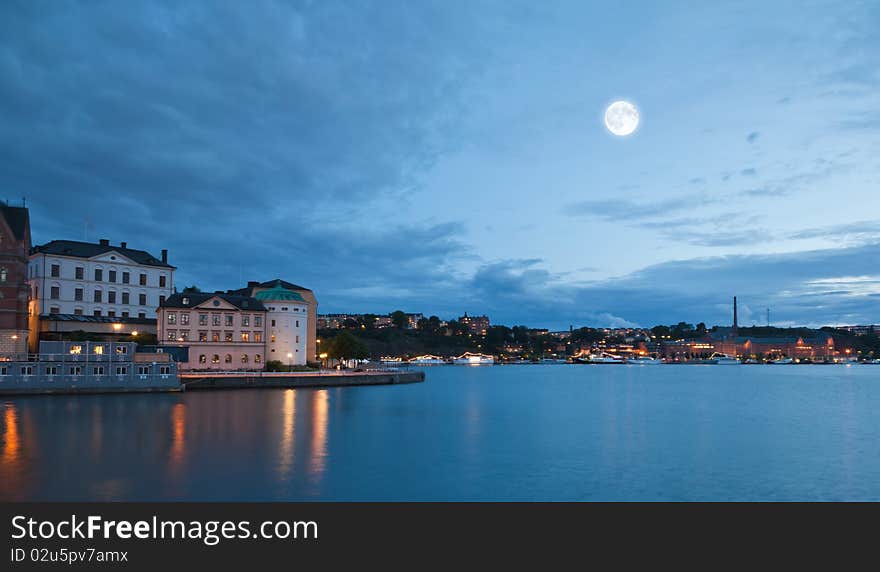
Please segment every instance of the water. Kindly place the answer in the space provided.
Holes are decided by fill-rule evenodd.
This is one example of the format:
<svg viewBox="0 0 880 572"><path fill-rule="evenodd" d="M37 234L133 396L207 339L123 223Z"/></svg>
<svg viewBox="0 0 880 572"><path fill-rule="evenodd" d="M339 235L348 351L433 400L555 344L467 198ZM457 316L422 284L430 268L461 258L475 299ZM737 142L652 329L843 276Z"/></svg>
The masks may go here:
<svg viewBox="0 0 880 572"><path fill-rule="evenodd" d="M424 384L315 390L239 390L167 394L8 398L0 402L0 500L880 500L880 366L524 366L430 367Z"/></svg>

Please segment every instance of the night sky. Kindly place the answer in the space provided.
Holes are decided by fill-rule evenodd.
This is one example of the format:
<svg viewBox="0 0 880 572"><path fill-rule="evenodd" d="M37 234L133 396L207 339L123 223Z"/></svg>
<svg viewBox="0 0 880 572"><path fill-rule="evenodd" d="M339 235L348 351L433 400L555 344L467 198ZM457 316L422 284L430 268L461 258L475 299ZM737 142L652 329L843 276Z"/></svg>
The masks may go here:
<svg viewBox="0 0 880 572"><path fill-rule="evenodd" d="M314 289L322 312L422 312L447 318L487 312L494 322L542 327L643 325L685 321L728 324L731 296L739 295L741 324L764 323L768 306L774 325L880 323L880 10L878 2L621 2L389 2L75 2L4 1L0 6L0 198L29 201L35 245L54 239L123 241L156 254L167 247L178 286L195 284L205 290L236 288L248 281L280 277ZM643 119L636 134L618 139L604 129L601 113L616 98L635 102Z"/></svg>

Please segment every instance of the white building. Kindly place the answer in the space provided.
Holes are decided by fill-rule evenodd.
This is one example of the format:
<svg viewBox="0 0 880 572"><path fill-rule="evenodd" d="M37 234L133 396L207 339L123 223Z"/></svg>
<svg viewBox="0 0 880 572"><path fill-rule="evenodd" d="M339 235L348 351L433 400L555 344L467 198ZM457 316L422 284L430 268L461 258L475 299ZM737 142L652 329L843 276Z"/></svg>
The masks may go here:
<svg viewBox="0 0 880 572"><path fill-rule="evenodd" d="M28 269L28 279L31 291L31 329L37 329L36 336L31 331L31 339L35 342L40 337L52 339L52 333L81 330L88 332L112 334L127 334L137 330L156 333L156 308L173 293L173 275L175 268L167 263L167 249L159 259L145 251L128 248L126 243L111 245L108 240L100 240L98 244L74 241L56 240L32 249Z"/></svg>
<svg viewBox="0 0 880 572"><path fill-rule="evenodd" d="M300 293L283 287L279 284L267 290L260 290L253 296L266 307L267 334L266 347L267 360L277 360L286 365L304 365L310 360L307 352L309 308L309 304Z"/></svg>

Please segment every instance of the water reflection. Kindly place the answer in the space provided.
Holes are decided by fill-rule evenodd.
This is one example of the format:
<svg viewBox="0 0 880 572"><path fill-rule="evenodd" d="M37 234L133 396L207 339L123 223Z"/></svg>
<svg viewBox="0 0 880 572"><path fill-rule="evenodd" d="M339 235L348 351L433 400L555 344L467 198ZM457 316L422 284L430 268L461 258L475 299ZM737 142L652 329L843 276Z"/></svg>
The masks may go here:
<svg viewBox="0 0 880 572"><path fill-rule="evenodd" d="M293 467L295 447L295 427L296 405L296 390L286 390L284 394L282 410L282 432L279 442L278 481L283 484L287 482L290 477Z"/></svg>
<svg viewBox="0 0 880 572"><path fill-rule="evenodd" d="M313 393L312 438L310 456L310 473L312 477L312 482L315 483L319 480L323 473L325 468L326 448L327 442L328 400L328 394L327 390L318 390Z"/></svg>

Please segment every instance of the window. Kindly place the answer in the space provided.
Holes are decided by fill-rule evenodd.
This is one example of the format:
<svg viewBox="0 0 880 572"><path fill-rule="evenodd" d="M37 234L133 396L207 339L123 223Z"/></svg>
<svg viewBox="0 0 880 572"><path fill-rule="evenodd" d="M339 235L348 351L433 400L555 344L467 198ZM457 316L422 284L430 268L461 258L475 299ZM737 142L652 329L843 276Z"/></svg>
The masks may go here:
<svg viewBox="0 0 880 572"><path fill-rule="evenodd" d="M127 292L123 292L121 296L121 303L127 306L130 302L130 294Z"/></svg>
<svg viewBox="0 0 880 572"><path fill-rule="evenodd" d="M170 366L164 365L166 366L160 366L160 374L163 375L169 375L170 373Z"/></svg>
<svg viewBox="0 0 880 572"><path fill-rule="evenodd" d="M109 317L115 317L116 313L115 310L108 310L107 315Z"/></svg>
<svg viewBox="0 0 880 572"><path fill-rule="evenodd" d="M116 302L116 292L114 291L108 291L108 303L115 304Z"/></svg>
<svg viewBox="0 0 880 572"><path fill-rule="evenodd" d="M177 331L175 330L168 330L167 333L167 339L170 341L175 341L177 338Z"/></svg>
<svg viewBox="0 0 880 572"><path fill-rule="evenodd" d="M254 316L254 326L257 327L261 327L262 325L262 316L261 316L257 315L259 316Z"/></svg>
<svg viewBox="0 0 880 572"><path fill-rule="evenodd" d="M113 270L109 270L108 273L108 281L112 283L115 283L117 278L117 271Z"/></svg>
<svg viewBox="0 0 880 572"><path fill-rule="evenodd" d="M201 326L207 326L208 324L208 318L207 314L199 314L199 318L198 323Z"/></svg>
<svg viewBox="0 0 880 572"><path fill-rule="evenodd" d="M56 278L60 277L60 265L58 264L52 264L50 268L50 276Z"/></svg>
<svg viewBox="0 0 880 572"><path fill-rule="evenodd" d="M95 346L93 349L94 354L99 355L103 355L104 351L104 350L103 346L102 346L98 345L100 346Z"/></svg>
<svg viewBox="0 0 880 572"><path fill-rule="evenodd" d="M104 367L102 366L97 366L93 367L93 375L98 376L103 376L104 374Z"/></svg>
<svg viewBox="0 0 880 572"><path fill-rule="evenodd" d="M83 315L83 309L81 308L75 308L74 313L74 315Z"/></svg>
<svg viewBox="0 0 880 572"><path fill-rule="evenodd" d="M93 311L93 316L98 317L99 317L102 315L102 311L99 309Z"/></svg>
<svg viewBox="0 0 880 572"><path fill-rule="evenodd" d="M182 330L180 331L179 340L182 341L188 341L189 339L189 330Z"/></svg>
<svg viewBox="0 0 880 572"><path fill-rule="evenodd" d="M51 286L50 291L50 299L56 300L60 299L60 287L58 286Z"/></svg>
<svg viewBox="0 0 880 572"><path fill-rule="evenodd" d="M146 294L141 293L140 295L139 293L139 305L144 306L147 304L147 298Z"/></svg>
<svg viewBox="0 0 880 572"><path fill-rule="evenodd" d="M75 288L74 296L74 300L77 301L83 301L84 293L84 289L82 288Z"/></svg>
<svg viewBox="0 0 880 572"><path fill-rule="evenodd" d="M248 355L246 354L242 354L241 358L241 362L246 365L249 361Z"/></svg>
<svg viewBox="0 0 880 572"><path fill-rule="evenodd" d="M20 370L21 375L26 376L34 375L33 374L33 366L27 365L29 366L22 366Z"/></svg>
<svg viewBox="0 0 880 572"><path fill-rule="evenodd" d="M94 272L94 280L97 281L102 281L103 277L103 273L102 269L95 269Z"/></svg>
<svg viewBox="0 0 880 572"><path fill-rule="evenodd" d="M82 353L82 346L78 345L74 345L70 347L69 352L72 355L78 355Z"/></svg>
<svg viewBox="0 0 880 572"><path fill-rule="evenodd" d="M53 307L55 306L51 307L50 308L50 314L60 314L60 308L58 307Z"/></svg>
<svg viewBox="0 0 880 572"><path fill-rule="evenodd" d="M189 313L181 313L180 316L180 324L183 325L189 325L189 321L190 315Z"/></svg>
<svg viewBox="0 0 880 572"><path fill-rule="evenodd" d="M248 315L242 315L241 320L241 325L244 327L249 327L250 325L250 316Z"/></svg>
<svg viewBox="0 0 880 572"><path fill-rule="evenodd" d="M227 330L224 334L224 338L226 342L232 342L233 340L233 332Z"/></svg>
<svg viewBox="0 0 880 572"><path fill-rule="evenodd" d="M4 376L8 375L8 368L7 366L3 366L1 367L0 368L0 376Z"/></svg>
<svg viewBox="0 0 880 572"><path fill-rule="evenodd" d="M139 277L139 285L144 286L148 285L147 284L147 274L141 273Z"/></svg>
<svg viewBox="0 0 880 572"><path fill-rule="evenodd" d="M218 314L212 314L212 325L215 326L220 326L220 315Z"/></svg>
<svg viewBox="0 0 880 572"><path fill-rule="evenodd" d="M100 290L96 290L94 291L93 300L95 302L102 302L102 291Z"/></svg>
<svg viewBox="0 0 880 572"><path fill-rule="evenodd" d="M228 326L233 326L234 324L234 316L230 314L226 314L228 315L225 315L225 325Z"/></svg>
<svg viewBox="0 0 880 572"><path fill-rule="evenodd" d="M130 273L128 272L123 272L122 275L122 283L125 284L129 284L130 282Z"/></svg>
<svg viewBox="0 0 880 572"><path fill-rule="evenodd" d="M83 280L84 278L84 267L76 267L75 270L75 279L79 280Z"/></svg>
<svg viewBox="0 0 880 572"><path fill-rule="evenodd" d="M166 285L166 276L162 275L160 275L159 280L159 287L165 287Z"/></svg>
<svg viewBox="0 0 880 572"><path fill-rule="evenodd" d="M262 359L260 354L255 354L254 358L254 362L258 364L262 362Z"/></svg>
<svg viewBox="0 0 880 572"><path fill-rule="evenodd" d="M118 355L122 355L127 354L127 346L123 345L117 345L116 348L116 352Z"/></svg>
<svg viewBox="0 0 880 572"><path fill-rule="evenodd" d="M295 326L298 327L299 327L299 320L296 320L295 322Z"/></svg>
<svg viewBox="0 0 880 572"><path fill-rule="evenodd" d="M128 318L130 314L128 311L123 311L121 315L123 317Z"/></svg>
<svg viewBox="0 0 880 572"><path fill-rule="evenodd" d="M0 282L4 282L3 283L7 282L8 276L8 272L7 268L3 267L1 268L0 269Z"/></svg>
<svg viewBox="0 0 880 572"><path fill-rule="evenodd" d="M199 342L207 342L207 331L199 331Z"/></svg>
<svg viewBox="0 0 880 572"><path fill-rule="evenodd" d="M176 324L177 322L177 314L172 312L171 312L167 314L167 323L170 324Z"/></svg>
<svg viewBox="0 0 880 572"><path fill-rule="evenodd" d="M241 335L241 341L244 342L249 342L250 338L249 333L247 332L242 332Z"/></svg>
<svg viewBox="0 0 880 572"><path fill-rule="evenodd" d="M139 365L138 368L138 375L148 375L150 372L150 366L148 365Z"/></svg>
<svg viewBox="0 0 880 572"><path fill-rule="evenodd" d="M226 354L224 359L225 363L232 363L232 358L231 354Z"/></svg>
<svg viewBox="0 0 880 572"><path fill-rule="evenodd" d="M288 307L282 307L281 310L286 312L287 310L288 312Z"/></svg>
<svg viewBox="0 0 880 572"><path fill-rule="evenodd" d="M212 358L212 363L215 364L219 364L220 360L219 355L215 354L214 354Z"/></svg>
<svg viewBox="0 0 880 572"><path fill-rule="evenodd" d="M140 319L144 319L146 316L147 315L143 312L139 312L138 314L138 318Z"/></svg>
<svg viewBox="0 0 880 572"><path fill-rule="evenodd" d="M206 355L202 354L199 357L199 364L206 364L207 362L207 360Z"/></svg>
<svg viewBox="0 0 880 572"><path fill-rule="evenodd" d="M276 326L276 322L273 318L271 321L271 327L275 327Z"/></svg>
<svg viewBox="0 0 880 572"><path fill-rule="evenodd" d="M117 366L116 369L116 375L126 375L127 373L127 367L123 366Z"/></svg>
<svg viewBox="0 0 880 572"><path fill-rule="evenodd" d="M161 295L159 297L159 305L161 305L165 303L166 297L167 296Z"/></svg>
<svg viewBox="0 0 880 572"><path fill-rule="evenodd" d="M275 343L276 339L276 337L273 333L270 338L272 343Z"/></svg>
<svg viewBox="0 0 880 572"><path fill-rule="evenodd" d="M71 375L76 376L81 375L81 370L82 372L81 366L72 366L70 367L69 368L69 375Z"/></svg>
<svg viewBox="0 0 880 572"><path fill-rule="evenodd" d="M299 341L299 337L297 334L295 343L297 343L298 345Z"/></svg>
<svg viewBox="0 0 880 572"><path fill-rule="evenodd" d="M211 336L212 343L213 342L219 342L220 340L220 333L216 331L212 331Z"/></svg>
<svg viewBox="0 0 880 572"><path fill-rule="evenodd" d="M53 376L58 374L58 366L48 366L45 368L45 372L47 376Z"/></svg>
<svg viewBox="0 0 880 572"><path fill-rule="evenodd" d="M262 333L260 332L255 332L253 333L254 337L254 341L257 342L261 342L262 340Z"/></svg>
<svg viewBox="0 0 880 572"><path fill-rule="evenodd" d="M182 304L186 306L187 304L188 306L190 302L188 297L183 297L182 300Z"/></svg>

